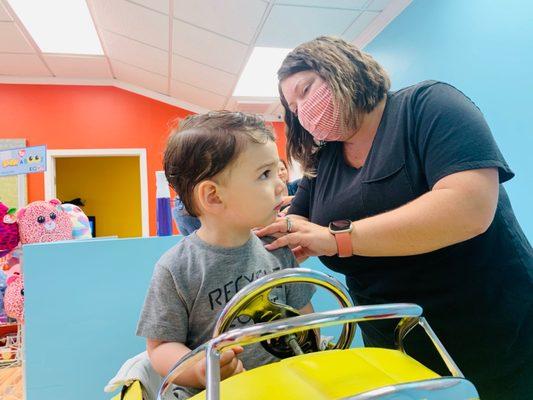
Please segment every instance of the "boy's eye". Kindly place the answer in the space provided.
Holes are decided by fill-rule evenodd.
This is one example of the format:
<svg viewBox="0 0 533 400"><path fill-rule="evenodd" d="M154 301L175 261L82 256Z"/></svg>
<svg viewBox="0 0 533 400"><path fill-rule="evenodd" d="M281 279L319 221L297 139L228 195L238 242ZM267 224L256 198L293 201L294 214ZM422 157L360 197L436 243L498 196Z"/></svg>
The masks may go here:
<svg viewBox="0 0 533 400"><path fill-rule="evenodd" d="M265 171L260 175L259 179L265 179L269 178L269 177L271 174L271 170L267 170Z"/></svg>

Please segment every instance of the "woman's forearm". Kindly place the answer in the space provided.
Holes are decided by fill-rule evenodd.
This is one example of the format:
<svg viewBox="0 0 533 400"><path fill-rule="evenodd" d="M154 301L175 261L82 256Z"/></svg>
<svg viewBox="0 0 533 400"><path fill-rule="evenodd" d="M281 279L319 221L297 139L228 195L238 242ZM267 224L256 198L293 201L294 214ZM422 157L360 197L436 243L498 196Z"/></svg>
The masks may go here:
<svg viewBox="0 0 533 400"><path fill-rule="evenodd" d="M484 232L490 226L496 209L498 196L498 173L496 169L480 169L461 172L447 176L439 181L432 190L400 208L378 215L354 222L352 236L352 246L354 254L366 256L395 256L414 255L428 252L470 239Z"/></svg>
<svg viewBox="0 0 533 400"><path fill-rule="evenodd" d="M470 239L484 232L492 223L497 205L499 188L497 169L480 169L460 172L447 176L436 183L433 190L394 210L353 222L351 237L353 254L363 256L402 256L426 253ZM339 253L335 238L326 227L309 222L296 216L288 215L293 224L288 223L286 218L280 218L274 223L256 232L257 236L278 235L276 241L264 246L269 250L287 246L292 247L297 257L310 256L333 256Z"/></svg>

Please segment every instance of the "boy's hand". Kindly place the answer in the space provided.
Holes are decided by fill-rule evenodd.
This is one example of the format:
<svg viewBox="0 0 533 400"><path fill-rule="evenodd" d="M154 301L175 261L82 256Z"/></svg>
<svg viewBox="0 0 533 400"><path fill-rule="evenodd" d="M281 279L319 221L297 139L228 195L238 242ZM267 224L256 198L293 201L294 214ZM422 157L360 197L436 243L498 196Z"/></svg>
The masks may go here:
<svg viewBox="0 0 533 400"><path fill-rule="evenodd" d="M245 370L241 361L237 357L237 355L243 352L243 348L240 346L236 346L224 351L220 356L220 379L223 380L231 376L235 375L244 371ZM195 372L197 376L199 382L205 387L206 383L206 360L204 359L195 364Z"/></svg>

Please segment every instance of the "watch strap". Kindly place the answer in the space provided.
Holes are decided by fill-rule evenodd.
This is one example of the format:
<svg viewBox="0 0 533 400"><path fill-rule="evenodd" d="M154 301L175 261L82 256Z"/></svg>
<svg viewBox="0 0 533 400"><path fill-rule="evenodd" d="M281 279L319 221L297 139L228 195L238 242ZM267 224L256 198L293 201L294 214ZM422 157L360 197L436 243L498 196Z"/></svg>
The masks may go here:
<svg viewBox="0 0 533 400"><path fill-rule="evenodd" d="M351 232L343 232L339 233L334 234L337 245L338 253L338 257L350 257L353 255L351 237Z"/></svg>

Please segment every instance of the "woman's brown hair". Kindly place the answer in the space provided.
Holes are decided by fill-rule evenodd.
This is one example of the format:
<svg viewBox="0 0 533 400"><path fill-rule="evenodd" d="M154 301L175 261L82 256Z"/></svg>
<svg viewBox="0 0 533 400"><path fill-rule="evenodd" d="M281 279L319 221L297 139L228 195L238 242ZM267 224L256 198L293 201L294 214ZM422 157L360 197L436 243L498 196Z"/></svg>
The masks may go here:
<svg viewBox="0 0 533 400"><path fill-rule="evenodd" d="M317 151L320 145L301 125L296 115L292 113L283 95L280 84L283 80L296 73L310 70L314 71L327 82L333 93L333 101L335 106L340 106L341 126L353 131L358 129L362 114L371 112L385 96L390 87L389 77L382 67L368 54L361 51L353 45L339 38L328 36L322 36L298 46L286 56L278 72L280 99L285 111L284 116L287 138L287 153L290 159L294 159L301 163L305 175L312 176L315 168Z"/></svg>

